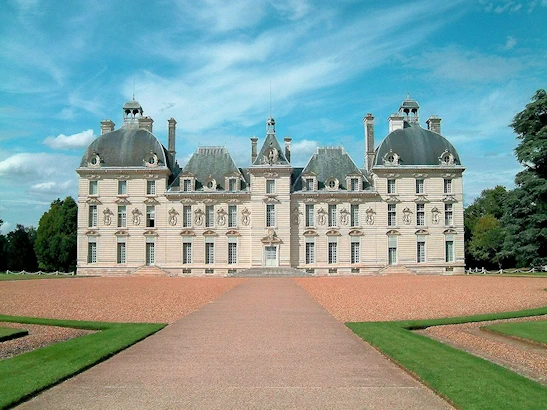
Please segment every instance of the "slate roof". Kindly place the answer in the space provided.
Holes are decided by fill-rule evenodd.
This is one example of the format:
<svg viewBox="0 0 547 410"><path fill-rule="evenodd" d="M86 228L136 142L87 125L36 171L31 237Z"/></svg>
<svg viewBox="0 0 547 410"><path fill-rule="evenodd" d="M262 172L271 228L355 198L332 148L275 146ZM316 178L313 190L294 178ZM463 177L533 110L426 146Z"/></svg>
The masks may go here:
<svg viewBox="0 0 547 410"><path fill-rule="evenodd" d="M399 162L400 166L410 165L414 166L421 165L439 165L439 158L443 153L446 150L454 156L454 161L455 165L461 165L459 156L453 145L445 138L439 134L422 128L419 124L415 123L404 122L404 128L391 132L377 148L373 166L380 166L384 165L383 160L384 156L391 150L400 157Z"/></svg>
<svg viewBox="0 0 547 410"><path fill-rule="evenodd" d="M236 166L231 156L226 147L212 146L206 146L198 148L184 167L182 171L171 186L180 188L180 177L189 173L194 175L196 182L195 190L201 190L209 178L214 178L219 189L226 190L225 183L225 177L229 174L235 174L242 179L241 188L244 189L246 185L245 180L241 172Z"/></svg>
<svg viewBox="0 0 547 410"><path fill-rule="evenodd" d="M149 157L151 152L158 156L158 167L167 167L173 172L175 172L175 165L170 163L170 159L166 149L152 133L145 129L140 129L135 126L125 126L117 130L101 135L90 144L86 150L81 160L80 167L88 167L88 162L95 151L101 159L101 167L145 167L144 161Z"/></svg>
<svg viewBox="0 0 547 410"><path fill-rule="evenodd" d="M347 175L357 175L365 177L362 171L357 166L346 151L341 147L319 147L316 153L312 155L308 163L301 173L293 186L294 191L302 189L302 185L301 176L307 174L315 174L317 178L318 188L320 190L325 188L325 182L330 178L336 178L339 182L339 189L347 189L346 182Z"/></svg>
<svg viewBox="0 0 547 410"><path fill-rule="evenodd" d="M252 166L256 166L265 165L270 166L267 160L270 148L275 148L278 153L278 158L279 162L275 165L290 165L290 164L286 157L284 152L284 148L282 149L277 139L274 134L267 134L266 138L258 155Z"/></svg>

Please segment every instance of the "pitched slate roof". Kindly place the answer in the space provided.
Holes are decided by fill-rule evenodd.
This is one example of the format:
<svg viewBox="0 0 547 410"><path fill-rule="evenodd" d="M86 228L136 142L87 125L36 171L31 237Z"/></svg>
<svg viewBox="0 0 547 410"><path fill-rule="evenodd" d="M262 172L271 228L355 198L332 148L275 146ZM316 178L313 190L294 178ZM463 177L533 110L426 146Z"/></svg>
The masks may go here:
<svg viewBox="0 0 547 410"><path fill-rule="evenodd" d="M357 166L346 151L341 147L319 147L316 153L312 155L308 163L301 173L293 186L294 190L302 190L301 176L308 174L315 174L317 178L318 188L320 190L325 188L325 182L330 178L336 178L339 182L339 189L347 189L346 182L347 175L358 175L365 178L363 173Z"/></svg>
<svg viewBox="0 0 547 410"><path fill-rule="evenodd" d="M234 174L243 179L241 172L236 166L231 156L226 147L212 146L199 147L184 167L181 173L172 185L180 187L179 177L189 173L194 175L196 180L196 190L200 190L206 183L209 178L214 178L218 187L225 191L225 177L229 174Z"/></svg>
<svg viewBox="0 0 547 410"><path fill-rule="evenodd" d="M168 167L173 172L175 172L175 165L170 163L170 159L166 149L152 133L145 129L140 129L135 126L125 126L117 130L103 134L92 142L86 150L81 160L80 167L87 167L90 159L94 154L94 152L98 154L101 159L101 167L145 167L145 161L150 157L150 153L155 153L158 157L158 167Z"/></svg>
<svg viewBox="0 0 547 410"><path fill-rule="evenodd" d="M404 128L391 132L377 148L374 162L374 166L383 165L383 159L390 150L400 156L399 163L401 166L408 165L439 165L439 158L445 150L451 153L454 157L454 161L455 165L461 165L459 156L453 145L445 138L439 134L422 128L419 124L415 123L404 122Z"/></svg>

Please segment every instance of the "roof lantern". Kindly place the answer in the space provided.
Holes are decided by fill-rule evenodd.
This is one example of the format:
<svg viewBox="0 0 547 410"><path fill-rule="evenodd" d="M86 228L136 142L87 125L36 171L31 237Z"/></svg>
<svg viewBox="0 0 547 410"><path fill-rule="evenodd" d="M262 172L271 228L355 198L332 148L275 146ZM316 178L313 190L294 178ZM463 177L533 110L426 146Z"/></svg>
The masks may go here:
<svg viewBox="0 0 547 410"><path fill-rule="evenodd" d="M271 135L275 135L275 122L274 118L270 116L267 120L266 123L266 134L268 135L273 134Z"/></svg>
<svg viewBox="0 0 547 410"><path fill-rule="evenodd" d="M419 117L418 115L419 111L419 103L415 100L411 99L409 92L406 99L401 103L399 110L400 114L404 115L404 120L408 122L413 122L418 123Z"/></svg>
<svg viewBox="0 0 547 410"><path fill-rule="evenodd" d="M124 123L129 123L138 122L138 119L143 116L143 110L140 104L134 98L130 101L126 102L123 107L123 115Z"/></svg>

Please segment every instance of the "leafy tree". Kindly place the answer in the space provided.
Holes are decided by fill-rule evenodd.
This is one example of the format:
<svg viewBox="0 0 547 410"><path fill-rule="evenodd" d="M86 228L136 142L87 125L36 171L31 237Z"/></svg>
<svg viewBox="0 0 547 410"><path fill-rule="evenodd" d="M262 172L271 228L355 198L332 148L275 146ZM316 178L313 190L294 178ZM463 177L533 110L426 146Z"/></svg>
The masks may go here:
<svg viewBox="0 0 547 410"><path fill-rule="evenodd" d="M77 205L71 196L62 200L58 199L53 201L49 210L43 214L39 222L35 247L40 269L51 271L59 270L67 272L75 269L76 265L77 239Z"/></svg>
<svg viewBox="0 0 547 410"><path fill-rule="evenodd" d="M5 236L0 232L0 272L4 272L7 268L6 248L7 244L7 240ZM1 228L3 224L3 220L1 218L0 220L0 228Z"/></svg>
<svg viewBox="0 0 547 410"><path fill-rule="evenodd" d="M25 228L23 225L17 224L15 230L6 234L7 243L5 249L6 249L7 265L8 269L16 271L26 270L27 271L36 271L38 266L35 253L34 252L34 243L36 239L36 231L34 227Z"/></svg>
<svg viewBox="0 0 547 410"><path fill-rule="evenodd" d="M495 263L500 270L502 267L502 262L507 256L501 252L504 241L505 232L498 219L494 216L490 214L486 214L478 219L473 228L472 237L468 247L471 254L477 262L486 267L491 269Z"/></svg>
<svg viewBox="0 0 547 410"><path fill-rule="evenodd" d="M504 244L504 249L506 253L513 251L520 266L541 265L547 265L547 99L547 94L545 90L539 89L532 98L532 102L527 105L524 110L516 115L511 125L518 137L521 141L515 150L516 156L525 169L517 174L515 181L517 187L508 196L505 206L505 214L502 220L507 229L507 234Z"/></svg>

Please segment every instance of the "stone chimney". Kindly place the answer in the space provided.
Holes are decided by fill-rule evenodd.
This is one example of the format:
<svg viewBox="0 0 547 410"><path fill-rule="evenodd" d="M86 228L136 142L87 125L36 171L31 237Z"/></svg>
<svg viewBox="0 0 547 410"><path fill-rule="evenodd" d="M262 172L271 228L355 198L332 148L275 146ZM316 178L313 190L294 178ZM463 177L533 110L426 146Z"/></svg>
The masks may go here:
<svg viewBox="0 0 547 410"><path fill-rule="evenodd" d="M168 121L168 152L171 156L172 162L174 165L175 161L175 156L176 152L175 148L176 138L176 125L177 123L175 119L171 117Z"/></svg>
<svg viewBox="0 0 547 410"><path fill-rule="evenodd" d="M374 117L371 113L367 113L367 115L363 118L365 138L365 167L368 172L370 172L373 165L374 155L375 154L374 147Z"/></svg>
<svg viewBox="0 0 547 410"><path fill-rule="evenodd" d="M251 163L252 165L255 161L257 157L257 146L258 138L255 136L254 135L251 139Z"/></svg>
<svg viewBox="0 0 547 410"><path fill-rule="evenodd" d="M396 130L405 128L404 127L404 121L405 117L401 114L400 113L396 113L391 115L388 119L389 125L389 131L390 133Z"/></svg>
<svg viewBox="0 0 547 410"><path fill-rule="evenodd" d="M115 124L109 119L101 121L101 135L114 131Z"/></svg>
<svg viewBox="0 0 547 410"><path fill-rule="evenodd" d="M441 120L442 120L439 116L433 115L432 114L426 122L428 129L429 130L436 133L440 134L441 132Z"/></svg>
<svg viewBox="0 0 547 410"><path fill-rule="evenodd" d="M285 156L288 162L290 163L290 159L291 155L290 146L292 139L293 138L287 137L284 138L285 146Z"/></svg>
<svg viewBox="0 0 547 410"><path fill-rule="evenodd" d="M148 131L152 133L153 131L153 122L154 122L152 118L148 116L144 116L139 118L138 117L139 128L148 130Z"/></svg>

